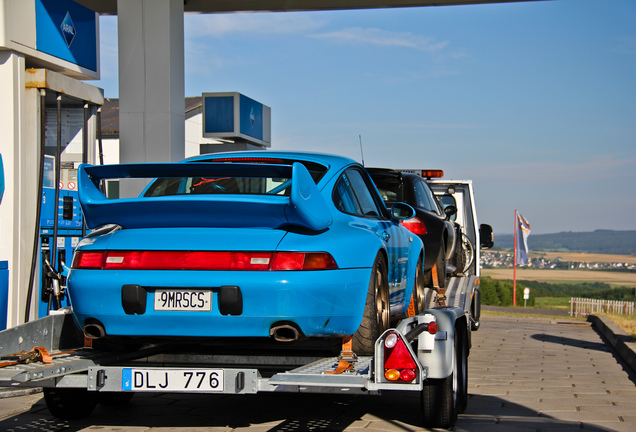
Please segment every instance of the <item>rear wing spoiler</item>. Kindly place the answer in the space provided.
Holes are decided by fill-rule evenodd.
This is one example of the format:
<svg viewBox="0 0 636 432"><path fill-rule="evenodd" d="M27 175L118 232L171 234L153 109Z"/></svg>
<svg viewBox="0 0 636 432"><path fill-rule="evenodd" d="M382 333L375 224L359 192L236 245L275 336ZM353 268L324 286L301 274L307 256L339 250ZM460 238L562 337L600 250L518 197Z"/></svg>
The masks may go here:
<svg viewBox="0 0 636 432"><path fill-rule="evenodd" d="M90 230L108 224L116 224L126 228L182 227L257 227L280 228L294 226L315 231L326 230L333 221L327 204L305 166L297 162L292 165L221 163L208 162L202 163L181 163L97 165L81 164L78 170L78 183L79 199L87 226ZM185 195L108 199L99 188L101 180L135 178L142 179L192 177L260 177L291 178L290 196L235 194Z"/></svg>

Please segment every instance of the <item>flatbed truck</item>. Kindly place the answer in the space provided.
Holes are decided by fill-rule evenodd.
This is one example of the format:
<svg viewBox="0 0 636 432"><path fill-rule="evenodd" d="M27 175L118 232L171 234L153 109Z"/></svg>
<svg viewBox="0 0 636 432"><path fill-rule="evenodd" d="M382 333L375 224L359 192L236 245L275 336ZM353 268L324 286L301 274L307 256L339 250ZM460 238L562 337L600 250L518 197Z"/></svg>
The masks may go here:
<svg viewBox="0 0 636 432"><path fill-rule="evenodd" d="M455 276L450 278L445 289L435 288L428 302L428 308L418 315L405 317L397 322L375 342L374 356L355 356L344 342L338 356L332 344L326 347L312 340L294 347L249 339L222 340L209 345L194 341L159 341L125 349L86 347L84 337L75 326L69 308L55 311L43 318L0 332L0 386L13 388L42 387L47 406L53 415L64 420L90 415L97 403L125 403L137 392L171 392L225 394L251 394L269 392L352 394L370 395L399 390L420 392L422 417L426 426L450 428L467 405L468 358L471 346L471 332L479 328L480 306L478 250L481 245L489 246L490 239L479 239L491 235L487 224L478 228L471 181L449 182L437 179L435 192L446 198L453 196L458 207L458 220L464 234L465 267ZM402 373L414 375L414 379L400 380Z"/></svg>

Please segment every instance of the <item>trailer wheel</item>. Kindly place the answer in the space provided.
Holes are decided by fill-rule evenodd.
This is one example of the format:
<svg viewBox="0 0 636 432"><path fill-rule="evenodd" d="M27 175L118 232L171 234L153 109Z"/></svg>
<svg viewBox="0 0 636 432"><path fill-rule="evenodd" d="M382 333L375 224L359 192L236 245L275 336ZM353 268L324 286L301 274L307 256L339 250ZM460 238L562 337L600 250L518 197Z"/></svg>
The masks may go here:
<svg viewBox="0 0 636 432"><path fill-rule="evenodd" d="M461 348L461 336L455 331L454 345L455 349L455 355L452 373L447 377L443 379L430 379L424 383L421 400L423 417L425 426L448 429L454 425L457 419L458 412L463 410L461 407L462 394L467 396L467 363L465 355L466 351Z"/></svg>
<svg viewBox="0 0 636 432"><path fill-rule="evenodd" d="M85 417L91 414L97 403L97 393L89 391L83 388L44 388L43 391L45 402L52 415L62 420L70 420Z"/></svg>
<svg viewBox="0 0 636 432"><path fill-rule="evenodd" d="M386 329L388 329L390 316L389 292L388 287L387 267L385 259L381 252L376 257L371 275L365 306L363 317L360 326L352 338L352 348L355 353L359 355L373 355L374 351L375 342Z"/></svg>

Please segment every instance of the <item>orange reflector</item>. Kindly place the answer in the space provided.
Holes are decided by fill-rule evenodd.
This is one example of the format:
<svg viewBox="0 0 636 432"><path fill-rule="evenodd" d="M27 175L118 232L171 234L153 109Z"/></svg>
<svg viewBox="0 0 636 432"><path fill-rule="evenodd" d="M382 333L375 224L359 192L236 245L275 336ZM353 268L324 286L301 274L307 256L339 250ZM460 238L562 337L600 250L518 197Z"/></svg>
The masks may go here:
<svg viewBox="0 0 636 432"><path fill-rule="evenodd" d="M398 370L394 369L388 369L386 370L385 371L385 378L390 381L398 381L400 378L400 373Z"/></svg>

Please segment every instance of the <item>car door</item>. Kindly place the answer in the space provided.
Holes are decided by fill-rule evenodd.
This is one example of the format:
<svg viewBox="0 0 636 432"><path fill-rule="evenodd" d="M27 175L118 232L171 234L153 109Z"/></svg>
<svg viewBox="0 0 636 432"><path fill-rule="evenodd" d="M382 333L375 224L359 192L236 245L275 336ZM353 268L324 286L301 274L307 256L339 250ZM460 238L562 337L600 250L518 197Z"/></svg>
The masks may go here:
<svg viewBox="0 0 636 432"><path fill-rule="evenodd" d="M390 293L390 300L392 312L398 312L402 310L405 300L405 292L407 284L407 274L409 254L409 233L390 217L386 208L367 174L360 169L353 167L346 170L336 183L335 192L338 196L337 207L342 211L355 217L357 223L371 231L380 238L385 246L388 260L387 271Z"/></svg>

